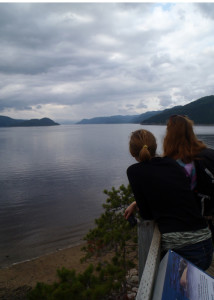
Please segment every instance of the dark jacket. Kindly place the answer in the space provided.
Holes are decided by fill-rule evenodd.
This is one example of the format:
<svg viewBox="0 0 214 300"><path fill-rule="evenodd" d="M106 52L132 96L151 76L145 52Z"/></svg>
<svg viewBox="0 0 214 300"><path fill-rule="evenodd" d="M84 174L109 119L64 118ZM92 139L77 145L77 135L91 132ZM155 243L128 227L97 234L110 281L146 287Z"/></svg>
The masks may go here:
<svg viewBox="0 0 214 300"><path fill-rule="evenodd" d="M168 157L156 157L151 160L152 161L133 164L127 170L127 175L136 201L141 215L143 219L154 219L157 223L161 233L189 231L201 229L207 227L207 225L200 212L200 208L193 193L190 188L190 182L183 170L176 161Z"/></svg>
<svg viewBox="0 0 214 300"><path fill-rule="evenodd" d="M198 196L200 203L202 198L203 199L202 203L202 210L205 216L210 216L214 214L214 150L209 148L206 148L201 151L194 160L196 169L197 183L195 190L197 196L198 194ZM205 197L205 199L203 195L205 195L209 197L209 198Z"/></svg>

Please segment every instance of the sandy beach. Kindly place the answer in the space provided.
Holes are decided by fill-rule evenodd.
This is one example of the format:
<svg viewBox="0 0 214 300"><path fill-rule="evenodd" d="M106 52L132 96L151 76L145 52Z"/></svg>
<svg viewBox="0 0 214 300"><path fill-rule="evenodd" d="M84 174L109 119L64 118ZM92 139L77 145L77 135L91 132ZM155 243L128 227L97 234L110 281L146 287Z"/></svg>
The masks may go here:
<svg viewBox="0 0 214 300"><path fill-rule="evenodd" d="M24 300L26 292L36 285L37 282L43 282L49 284L57 280L56 270L65 267L69 269L75 269L77 273L79 273L85 270L89 263L80 263L80 259L84 256L84 252L80 250L84 244L82 244L77 246L58 251L32 260L17 264L7 268L0 269L0 299L5 300Z"/></svg>
<svg viewBox="0 0 214 300"><path fill-rule="evenodd" d="M26 294L35 286L37 282L42 282L50 284L57 280L56 270L65 267L68 269L75 269L77 273L83 272L89 264L89 262L85 263L80 263L80 259L84 256L84 252L80 249L85 245L83 244L58 251L57 252L42 256L38 258L32 260L17 264L7 268L0 269L0 300L26 300ZM213 261L211 266L206 272L213 277L214 275L214 256Z"/></svg>

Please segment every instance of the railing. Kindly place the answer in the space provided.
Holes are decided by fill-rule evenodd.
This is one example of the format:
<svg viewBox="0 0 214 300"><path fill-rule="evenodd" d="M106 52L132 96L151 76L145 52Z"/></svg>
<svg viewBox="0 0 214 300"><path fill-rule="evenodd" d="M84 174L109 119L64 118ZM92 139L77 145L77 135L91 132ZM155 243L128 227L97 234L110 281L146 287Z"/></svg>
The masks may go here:
<svg viewBox="0 0 214 300"><path fill-rule="evenodd" d="M155 280L160 260L160 248L161 236L157 226L153 221L141 221L138 225L138 232L139 254L139 278L140 282L138 292L135 300L151 300L152 298Z"/></svg>

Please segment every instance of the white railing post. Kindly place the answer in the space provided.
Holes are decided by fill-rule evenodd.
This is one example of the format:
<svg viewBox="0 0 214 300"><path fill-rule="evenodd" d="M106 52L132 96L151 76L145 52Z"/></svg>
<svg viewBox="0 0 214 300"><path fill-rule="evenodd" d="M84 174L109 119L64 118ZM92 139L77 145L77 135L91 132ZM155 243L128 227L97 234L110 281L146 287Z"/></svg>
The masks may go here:
<svg viewBox="0 0 214 300"><path fill-rule="evenodd" d="M140 220L138 224L138 247L139 267L139 281L141 278L146 262L147 257L151 243L155 226L155 225L154 221L145 221L141 219Z"/></svg>

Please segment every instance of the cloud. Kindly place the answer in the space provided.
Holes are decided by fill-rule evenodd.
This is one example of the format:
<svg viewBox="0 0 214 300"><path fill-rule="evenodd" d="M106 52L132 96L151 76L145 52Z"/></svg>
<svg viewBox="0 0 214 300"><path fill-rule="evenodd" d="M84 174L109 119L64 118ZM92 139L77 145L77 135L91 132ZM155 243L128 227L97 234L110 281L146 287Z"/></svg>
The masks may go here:
<svg viewBox="0 0 214 300"><path fill-rule="evenodd" d="M208 17L212 19L213 21L214 17L213 3L196 3L196 5L201 12L202 14L202 16Z"/></svg>
<svg viewBox="0 0 214 300"><path fill-rule="evenodd" d="M56 119L69 118L75 120L99 116L121 114L139 114L149 110L158 110L178 105L182 105L214 92L213 84L212 65L214 54L213 25L214 9L214 3L89 3L83 3L0 3L0 52L1 56L0 65L0 113L6 115L19 118L26 117L42 117L47 116Z"/></svg>

